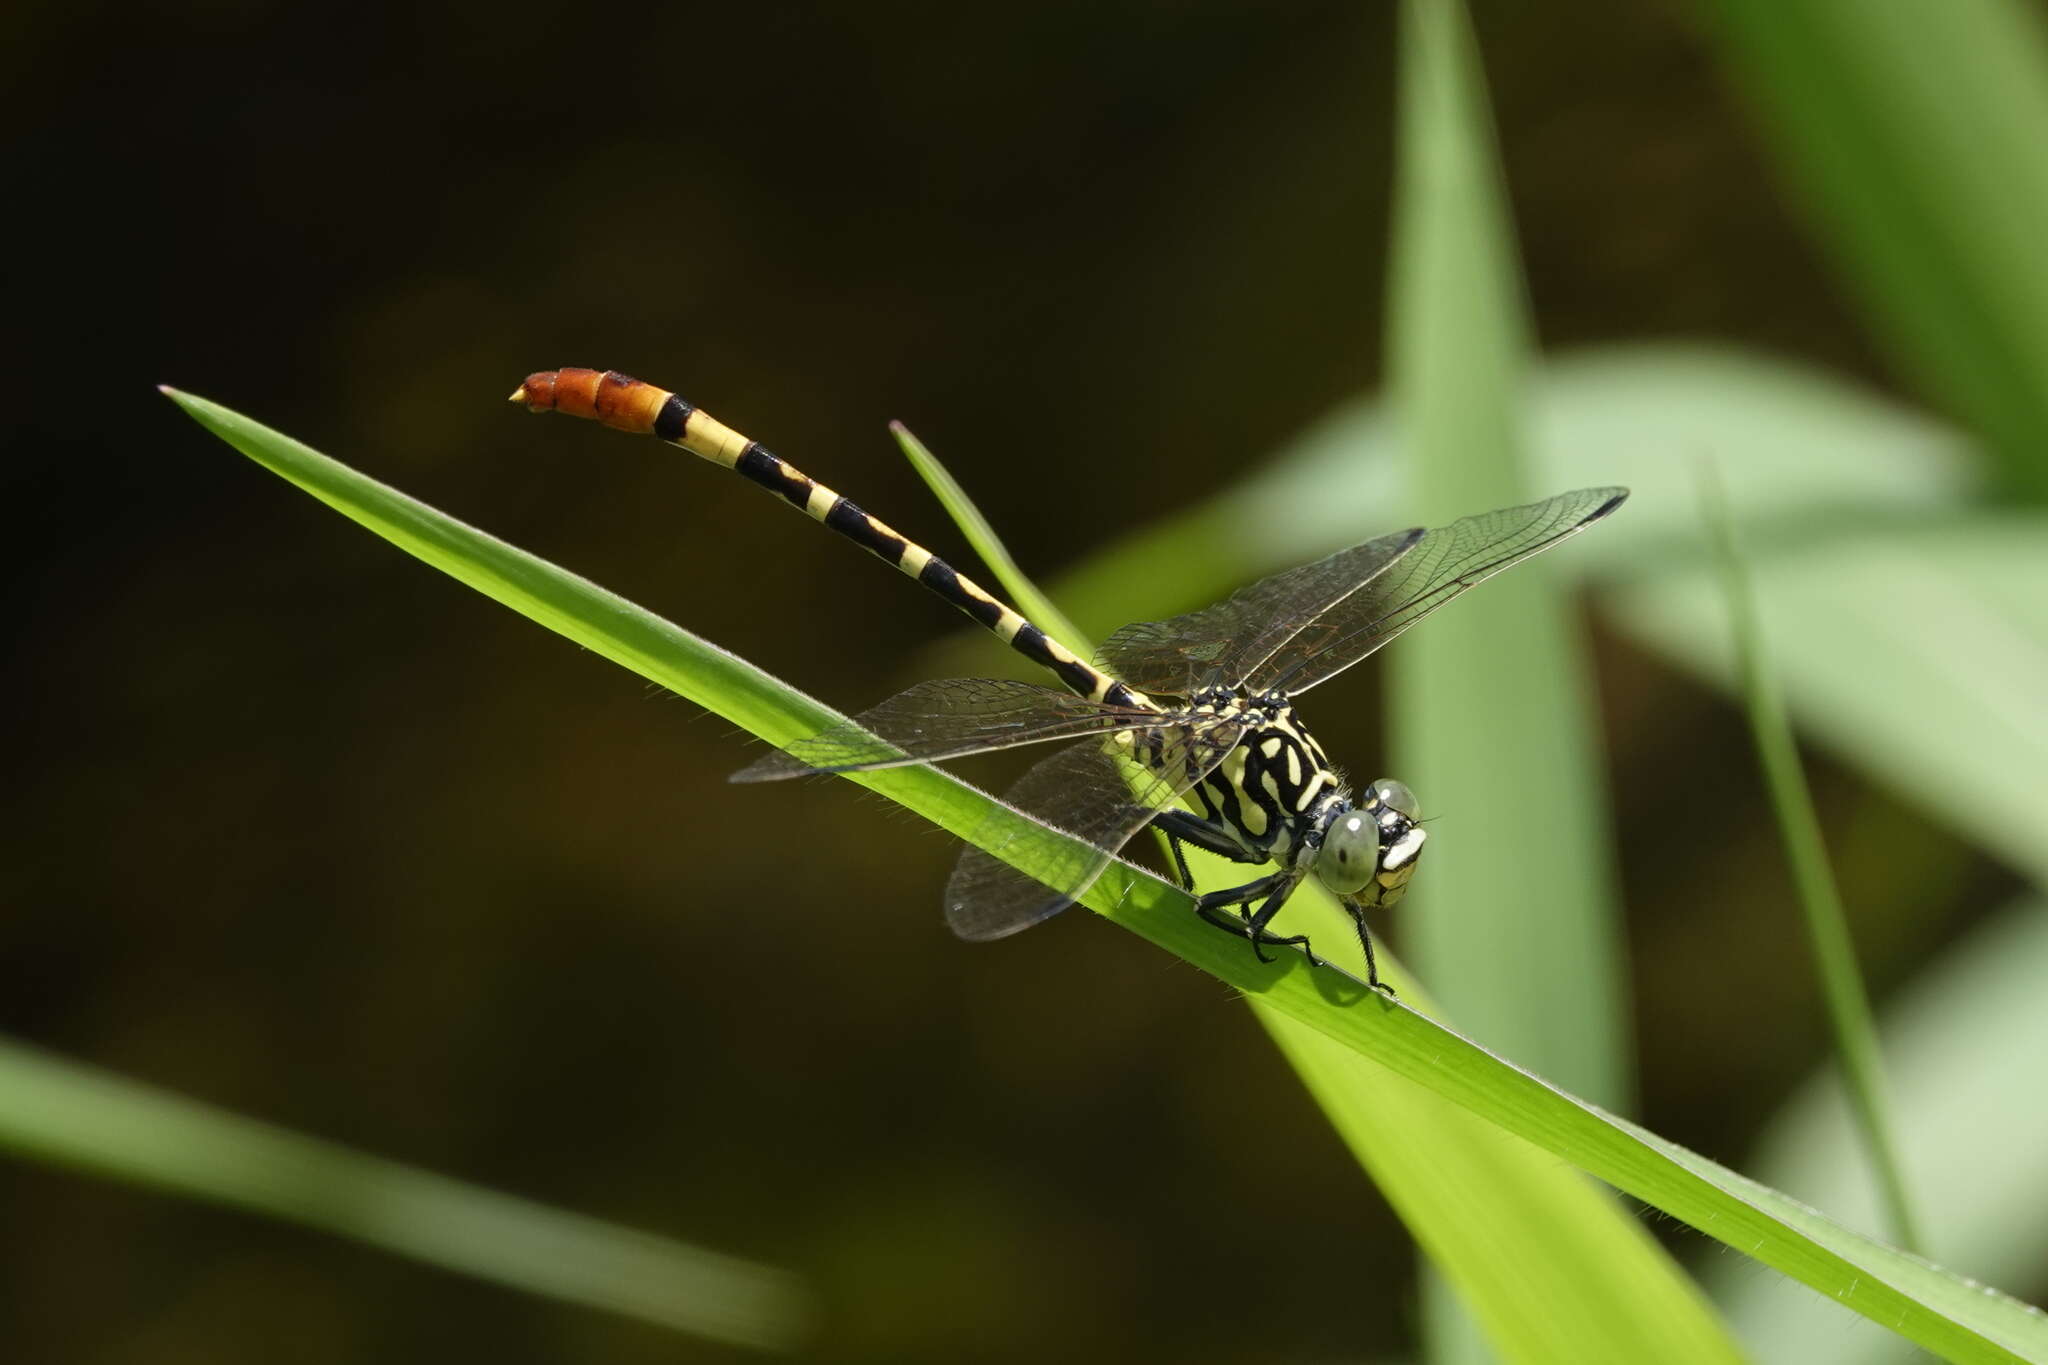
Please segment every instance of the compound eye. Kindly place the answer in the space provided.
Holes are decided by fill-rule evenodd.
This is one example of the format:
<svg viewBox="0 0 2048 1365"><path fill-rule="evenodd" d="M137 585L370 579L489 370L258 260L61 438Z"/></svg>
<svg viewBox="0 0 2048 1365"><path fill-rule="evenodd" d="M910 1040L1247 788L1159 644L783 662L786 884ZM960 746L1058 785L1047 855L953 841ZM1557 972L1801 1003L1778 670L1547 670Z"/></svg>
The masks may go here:
<svg viewBox="0 0 2048 1365"><path fill-rule="evenodd" d="M1417 819L1418 804L1413 792L1406 784L1394 779L1382 778L1372 783L1372 792L1377 801L1411 820Z"/></svg>
<svg viewBox="0 0 2048 1365"><path fill-rule="evenodd" d="M1335 821L1326 835L1315 865L1318 878L1329 890L1341 896L1355 896L1369 885L1378 869L1380 832L1374 820L1354 810Z"/></svg>

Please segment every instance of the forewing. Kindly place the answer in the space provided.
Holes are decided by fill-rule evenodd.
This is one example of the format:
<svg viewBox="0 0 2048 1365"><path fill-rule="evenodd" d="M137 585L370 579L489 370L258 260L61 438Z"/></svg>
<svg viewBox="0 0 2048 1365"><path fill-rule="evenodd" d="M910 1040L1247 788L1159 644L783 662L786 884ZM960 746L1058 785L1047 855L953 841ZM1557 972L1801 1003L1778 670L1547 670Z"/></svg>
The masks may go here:
<svg viewBox="0 0 2048 1365"><path fill-rule="evenodd" d="M1628 496L1626 488L1601 487L1573 491L1539 502L1468 517L1427 533L1408 551L1299 629L1246 679L1246 690L1257 692L1274 686L1296 695L1358 662L1418 621L1475 584L1557 544L1610 513Z"/></svg>
<svg viewBox="0 0 2048 1365"><path fill-rule="evenodd" d="M1067 838L1034 824L1007 834L992 852L993 833L977 838L960 858L945 893L948 923L959 936L972 940L993 939L1020 931L1067 907L1091 885L1118 851L1160 811L1217 766L1242 735L1242 725L1225 719L1137 736L1138 749L1155 748L1143 763L1130 759L1130 749L1094 737L1058 752L1030 769L1003 797L1004 804L1064 833ZM1035 869L1026 874L1004 858L1017 858ZM992 817L989 829L1012 822Z"/></svg>
<svg viewBox="0 0 2048 1365"><path fill-rule="evenodd" d="M1109 705L1035 683L996 679L940 679L917 684L849 721L771 753L733 775L735 782L768 781L816 773L871 770L932 761L1130 727L1158 726L1164 719L1160 713Z"/></svg>
<svg viewBox="0 0 2048 1365"><path fill-rule="evenodd" d="M1416 527L1345 549L1318 561L1272 575L1242 589L1218 604L1163 621L1132 623L1114 632L1098 650L1098 665L1138 690L1185 697L1208 686L1236 687L1297 632L1410 551L1426 534Z"/></svg>

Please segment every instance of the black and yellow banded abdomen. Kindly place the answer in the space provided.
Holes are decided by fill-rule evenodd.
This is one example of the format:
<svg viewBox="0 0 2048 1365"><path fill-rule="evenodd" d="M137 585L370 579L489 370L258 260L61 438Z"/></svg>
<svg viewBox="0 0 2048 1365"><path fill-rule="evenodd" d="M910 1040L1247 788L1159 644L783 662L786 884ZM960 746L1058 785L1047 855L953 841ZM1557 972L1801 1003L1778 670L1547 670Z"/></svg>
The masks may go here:
<svg viewBox="0 0 2048 1365"><path fill-rule="evenodd" d="M1125 706L1150 706L1149 700L1084 661L944 561L845 498L671 392L616 372L573 368L531 373L510 399L536 412L559 411L631 433L653 435L746 477L925 585L1032 661L1052 671L1068 688L1088 698Z"/></svg>

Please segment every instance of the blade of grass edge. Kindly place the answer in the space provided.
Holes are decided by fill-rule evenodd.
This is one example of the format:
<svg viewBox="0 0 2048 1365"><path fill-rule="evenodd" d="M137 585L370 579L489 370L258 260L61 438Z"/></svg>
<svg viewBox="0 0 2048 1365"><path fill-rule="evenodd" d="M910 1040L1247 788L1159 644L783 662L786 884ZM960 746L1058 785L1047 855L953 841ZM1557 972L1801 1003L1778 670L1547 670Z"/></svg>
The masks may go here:
<svg viewBox="0 0 2048 1365"><path fill-rule="evenodd" d="M1591 1361L1732 1362L1743 1358L1706 1297L1640 1224L1576 1173L1536 1150L1346 1049L1301 1023L1247 996L1258 1018L1332 1124L1431 1258L1515 1362ZM1053 605L1018 566L992 526L936 459L899 424L892 429L1003 589L1030 617L1033 603L1052 613ZM1335 901L1312 886L1297 892L1296 914L1310 902L1320 902L1318 944L1335 943L1353 973L1363 971L1363 955ZM1233 870L1222 860L1190 849L1201 875L1230 878ZM1092 652L1092 643L1057 613L1062 643L1079 652ZM1386 965L1412 1004L1428 1008L1414 983L1390 960Z"/></svg>
<svg viewBox="0 0 2048 1365"><path fill-rule="evenodd" d="M1916 1252L1924 1246L1899 1158L1875 1021L1861 977L1852 938L1783 703L1772 679L1736 528L1715 470L1709 461L1700 467L1700 512L1717 551L1738 674L1758 759L1803 914L1842 1071L1894 1243Z"/></svg>
<svg viewBox="0 0 2048 1365"><path fill-rule="evenodd" d="M1330 966L1311 968L1296 955L1262 965L1193 915L1186 894L1130 864L1114 863L1082 898L1081 905L1401 1076L1950 1359L1965 1362L2048 1361L2048 1318L2027 1305L1843 1227L1796 1202L1572 1096ZM841 718L788 685L592 583L490 536L215 403L166 388L166 395L226 443L396 546L539 623L768 740L785 740L816 732ZM931 768L904 768L846 777L964 838L976 830L996 848L1026 820L970 786Z"/></svg>
<svg viewBox="0 0 2048 1365"><path fill-rule="evenodd" d="M1477 1322L1496 1357L1514 1362L1735 1362L1745 1359L1711 1303L1640 1222L1577 1171L1416 1083L1255 1000L1260 1018L1403 1221L1465 1310L1431 1328L1461 1334L1450 1322ZM1420 1005L1420 991L1383 953L1380 968Z"/></svg>
<svg viewBox="0 0 2048 1365"><path fill-rule="evenodd" d="M807 1295L789 1274L663 1237L548 1206L377 1157L232 1113L6 1039L0 1039L0 1148L78 1170L297 1223L456 1272L725 1343L765 1350L786 1350L797 1345L813 1312Z"/></svg>
<svg viewBox="0 0 2048 1365"><path fill-rule="evenodd" d="M1407 641L1390 662L1387 728L1402 774L1479 836L1455 858L1433 863L1403 906L1403 940L1422 975L1473 1036L1514 1049L1573 1090L1622 1108L1633 1091L1624 954L1586 662L1568 601L1545 563L1526 566ZM1528 500L1522 456L1530 329L1477 47L1462 0L1405 0L1400 9L1396 168L1386 324L1389 390L1408 482L1425 525ZM1453 1296L1424 1292L1425 1354L1441 1363L1474 1355ZM1510 1355L1516 1343L1490 1330L1494 1350ZM1532 818L1528 801L1543 792L1542 818Z"/></svg>
<svg viewBox="0 0 2048 1365"><path fill-rule="evenodd" d="M1604 784L1582 641L1565 591L1542 559L1486 585L1390 652L1388 732L1401 768L1429 811L1457 816L1433 836L1448 841L1461 829L1476 836L1418 879L1401 914L1410 957L1461 1026L1485 1041L1507 1041L1570 1089L1621 1109L1632 1091L1622 939L1606 826ZM1389 291L1388 344L1391 389L1407 476L1425 524L1527 500L1521 453L1526 379L1520 279L1498 184L1476 50L1458 0L1408 0L1402 11L1400 169ZM1542 793L1543 818L1531 819L1531 794Z"/></svg>

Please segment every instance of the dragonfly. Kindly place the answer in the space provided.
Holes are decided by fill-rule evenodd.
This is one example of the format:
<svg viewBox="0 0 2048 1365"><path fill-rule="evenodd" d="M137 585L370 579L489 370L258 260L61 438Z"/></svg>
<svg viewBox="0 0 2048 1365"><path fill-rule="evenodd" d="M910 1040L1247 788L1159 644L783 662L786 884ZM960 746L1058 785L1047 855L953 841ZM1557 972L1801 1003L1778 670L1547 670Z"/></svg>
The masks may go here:
<svg viewBox="0 0 2048 1365"><path fill-rule="evenodd" d="M531 373L510 398L533 413L561 412L663 440L741 475L920 582L1058 680L1060 687L1003 678L922 681L854 718L791 744L732 775L741 783L936 763L982 753L1066 741L1002 795L1028 822L997 814L961 855L944 894L948 925L966 940L994 940L1033 926L1077 901L1142 829L1163 833L1176 874L1204 921L1246 939L1262 962L1267 947L1297 947L1314 962L1307 936L1272 933L1273 918L1311 875L1340 901L1356 927L1371 987L1393 993L1380 978L1365 914L1398 903L1413 877L1427 838L1413 791L1388 777L1354 791L1297 715L1294 698L1361 661L1468 588L1567 539L1615 511L1629 491L1598 486L1465 518L1436 529L1404 528L1253 583L1221 602L1183 615L1122 626L1086 661L935 554L674 393L616 372L574 368ZM1238 885L1195 893L1186 847L1266 871Z"/></svg>

